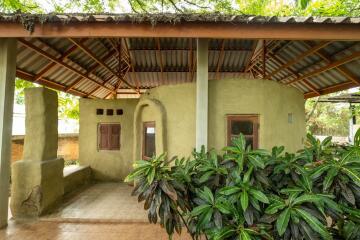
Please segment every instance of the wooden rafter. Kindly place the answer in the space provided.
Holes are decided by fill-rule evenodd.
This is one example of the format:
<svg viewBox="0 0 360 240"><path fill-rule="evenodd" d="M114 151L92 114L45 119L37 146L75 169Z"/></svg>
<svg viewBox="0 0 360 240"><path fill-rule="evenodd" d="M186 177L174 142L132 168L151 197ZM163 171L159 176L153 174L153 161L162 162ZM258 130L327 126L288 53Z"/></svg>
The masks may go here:
<svg viewBox="0 0 360 240"><path fill-rule="evenodd" d="M132 72L135 79L136 86L138 93L140 90L140 82L137 76L137 73L135 71L134 64L134 60L129 50L128 39L124 39L124 41L125 49L129 57L129 62L131 69Z"/></svg>
<svg viewBox="0 0 360 240"><path fill-rule="evenodd" d="M217 63L216 70L216 79L219 79L219 72L222 65L223 64L224 56L225 40L223 39L221 43L220 51L219 56Z"/></svg>
<svg viewBox="0 0 360 240"><path fill-rule="evenodd" d="M247 72L251 70L250 68L249 68L253 58L254 58L255 53L258 43L258 41L254 40L251 52L250 53L249 57L246 64L245 65L245 72Z"/></svg>
<svg viewBox="0 0 360 240"><path fill-rule="evenodd" d="M188 68L189 66L188 70L189 82L193 81L192 80L193 63L194 56L193 49L193 40L191 37L189 40L189 51Z"/></svg>
<svg viewBox="0 0 360 240"><path fill-rule="evenodd" d="M358 86L357 85L351 81L347 81L349 82L345 82L341 83L331 86L323 88L318 90L321 96L322 95L329 94L335 92L345 90L354 87ZM309 92L304 94L305 99L318 96L313 92Z"/></svg>
<svg viewBox="0 0 360 240"><path fill-rule="evenodd" d="M160 67L161 75L161 84L164 84L164 77L163 68L164 70L163 63L162 54L161 50L161 46L159 38L157 38L155 39L157 47L157 51L159 58Z"/></svg>
<svg viewBox="0 0 360 240"><path fill-rule="evenodd" d="M360 84L360 79L357 77L347 69L343 66L339 66L335 68L335 69L348 79L357 84ZM327 63L331 63L332 61L331 57L327 54L320 50L318 51L316 51L315 54L319 56L321 58ZM308 47L311 48L312 46L308 43L304 41L303 43Z"/></svg>
<svg viewBox="0 0 360 240"><path fill-rule="evenodd" d="M44 57L58 64L84 78L85 78L94 83L100 87L104 88L109 91L114 92L114 90L105 86L94 79L88 76L71 66L62 61L60 61L56 58L49 54L43 50L39 48L30 42L27 41L23 39L19 38L18 41L25 46L31 49Z"/></svg>
<svg viewBox="0 0 360 240"><path fill-rule="evenodd" d="M86 80L86 78L81 77L76 80L70 85L66 88L66 92L70 91L72 89L79 83L84 80ZM89 68L85 74L87 76L88 76L93 73L96 69L100 67L100 65L99 63L95 63L92 67ZM115 55L115 51L111 51L105 56L101 59L101 60L105 62ZM108 82L104 81L103 80L103 84L105 84Z"/></svg>
<svg viewBox="0 0 360 240"><path fill-rule="evenodd" d="M331 43L331 41L326 41L320 43L308 50L300 54L293 59L294 60L289 61L285 64L278 68L274 71L270 73L270 74L266 77L270 79L271 78L278 73L283 70L292 66L300 61L305 58L313 54L317 51Z"/></svg>
<svg viewBox="0 0 360 240"><path fill-rule="evenodd" d="M51 62L43 68L39 73L35 75L35 79L34 81L36 82L44 75L52 69L58 64L54 62ZM65 59L77 49L77 46L72 46L58 58L59 61L63 61ZM53 49L52 47L47 44L48 47L52 49ZM44 44L45 44L44 41L40 41Z"/></svg>
<svg viewBox="0 0 360 240"><path fill-rule="evenodd" d="M136 88L130 84L125 80L120 77L115 71L102 61L96 56L92 53L90 49L89 49L83 44L72 38L69 38L69 40L79 47L79 48L94 60L102 66L120 81L122 82L130 88L136 90Z"/></svg>
<svg viewBox="0 0 360 240"><path fill-rule="evenodd" d="M287 85L292 83L301 81L306 78L316 75L317 75L328 70L335 68L349 62L353 61L358 58L360 58L360 51L357 51L348 56L338 60L330 63L325 66L319 68L303 75L291 81L286 83Z"/></svg>
<svg viewBox="0 0 360 240"><path fill-rule="evenodd" d="M249 64L247 68L246 70L245 68L245 72L249 71L254 66L260 62L258 61L262 61L263 51L264 50L260 47L259 49L255 50L252 60ZM266 56L272 52L281 42L282 41L276 41L274 44L274 41L267 41L266 46L267 51Z"/></svg>
<svg viewBox="0 0 360 240"><path fill-rule="evenodd" d="M303 83L310 89L318 96L320 95L320 93L317 89L312 83L305 79L304 78ZM280 66L287 62L284 60L279 56L271 54L270 56L273 61L277 62L279 66ZM288 68L285 70L287 71L294 75L298 77L301 75L292 69Z"/></svg>
<svg viewBox="0 0 360 240"><path fill-rule="evenodd" d="M45 86L56 90L63 91L65 90L66 86L63 85L46 79L44 77L40 77L42 78L38 79L37 83L41 84ZM17 77L30 82L34 82L36 75L29 73L21 69L17 68L16 71L16 75ZM82 97L87 96L85 95L87 94L77 90L72 90L70 93L74 95Z"/></svg>
<svg viewBox="0 0 360 240"><path fill-rule="evenodd" d="M266 77L266 59L267 51L266 40L263 40L262 53L262 76L264 80Z"/></svg>

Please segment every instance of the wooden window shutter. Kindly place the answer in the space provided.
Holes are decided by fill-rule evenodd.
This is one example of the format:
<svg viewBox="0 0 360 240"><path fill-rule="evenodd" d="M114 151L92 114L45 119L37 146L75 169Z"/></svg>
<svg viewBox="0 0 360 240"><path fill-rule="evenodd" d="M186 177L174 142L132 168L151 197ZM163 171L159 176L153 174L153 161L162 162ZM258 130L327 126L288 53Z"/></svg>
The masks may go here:
<svg viewBox="0 0 360 240"><path fill-rule="evenodd" d="M109 149L112 150L119 150L120 148L120 128L121 128L119 124L113 124L111 125L110 126L109 142L110 144Z"/></svg>
<svg viewBox="0 0 360 240"><path fill-rule="evenodd" d="M109 149L109 125L104 124L100 124L99 127L99 149Z"/></svg>

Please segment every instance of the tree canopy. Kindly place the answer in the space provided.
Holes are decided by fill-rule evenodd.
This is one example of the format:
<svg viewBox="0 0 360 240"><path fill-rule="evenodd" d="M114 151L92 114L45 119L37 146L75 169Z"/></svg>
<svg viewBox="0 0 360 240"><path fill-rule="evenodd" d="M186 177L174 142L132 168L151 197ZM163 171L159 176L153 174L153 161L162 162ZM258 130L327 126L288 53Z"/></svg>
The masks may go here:
<svg viewBox="0 0 360 240"><path fill-rule="evenodd" d="M360 16L360 0L262 0L3 0L0 4L0 11L5 12L10 12L19 11L29 13L36 13L57 12L61 13L70 12L123 12L146 13L155 13L168 12L185 13L198 12L196 13L217 12L231 14L241 14L271 16L344 16Z"/></svg>

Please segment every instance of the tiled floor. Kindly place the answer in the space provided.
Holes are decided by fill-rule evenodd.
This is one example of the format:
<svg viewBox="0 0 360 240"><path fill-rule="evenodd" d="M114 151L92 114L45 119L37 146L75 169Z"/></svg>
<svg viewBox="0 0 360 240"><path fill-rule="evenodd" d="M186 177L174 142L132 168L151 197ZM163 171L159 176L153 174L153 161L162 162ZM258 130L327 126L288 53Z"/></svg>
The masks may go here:
<svg viewBox="0 0 360 240"><path fill-rule="evenodd" d="M121 183L102 183L91 186L80 193L66 200L63 205L55 213L42 217L39 221L23 223L16 223L11 219L8 227L0 231L0 240L94 240L110 240L114 239L119 240L135 240L139 239L156 240L168 239L165 230L159 226L147 223L147 218L146 211L143 210L143 205L138 203L136 198L130 195L132 187ZM184 230L181 236L175 236L174 239L181 240L191 240Z"/></svg>
<svg viewBox="0 0 360 240"><path fill-rule="evenodd" d="M128 224L124 223L118 223L114 224L110 223L70 223L48 222L39 222L21 224L16 224L10 221L8 228L0 231L0 239L3 240L167 240L168 238L164 230L159 226L146 223L132 223ZM187 235L185 230L181 236L174 236L173 240L190 240L191 238Z"/></svg>
<svg viewBox="0 0 360 240"><path fill-rule="evenodd" d="M107 222L116 222L114 223L124 222L128 223L133 222L147 223L147 213L143 209L143 203L138 203L137 198L131 196L132 187L122 183L98 183L86 189L80 193L69 199L62 205L62 207L52 214L41 218L42 220L55 221L78 221L82 222L86 221Z"/></svg>

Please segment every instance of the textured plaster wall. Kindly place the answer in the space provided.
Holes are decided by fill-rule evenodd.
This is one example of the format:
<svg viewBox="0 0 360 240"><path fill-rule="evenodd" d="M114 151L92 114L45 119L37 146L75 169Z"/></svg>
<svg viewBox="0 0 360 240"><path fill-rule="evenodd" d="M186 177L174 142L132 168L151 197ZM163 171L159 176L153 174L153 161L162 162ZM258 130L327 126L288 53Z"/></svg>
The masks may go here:
<svg viewBox="0 0 360 240"><path fill-rule="evenodd" d="M195 119L196 98L195 100L196 90L195 84L181 84L179 85L163 86L150 90L148 95L143 96L142 99L156 99L160 101L166 112L166 131L165 135L167 144L166 151L170 157L175 155L182 156L188 156L195 146L195 128L196 124ZM156 120L155 111L150 106L143 108L142 117L143 121L152 121ZM157 151L157 155L162 154ZM158 134L155 138L159 138Z"/></svg>
<svg viewBox="0 0 360 240"><path fill-rule="evenodd" d="M79 140L80 154L80 163L84 165L90 165L94 172L96 180L122 180L132 168L133 161L138 159L141 153L142 139L142 122L149 121L156 121L156 141L157 155L161 154L159 145L163 143L165 151L171 156L188 157L195 146L196 91L195 83L163 86L150 90L138 100L121 99L117 100L98 100L80 99L80 136ZM284 145L287 151L295 151L302 147L305 134L305 115L303 95L297 89L266 80L229 79L219 81L213 80L209 82L209 109L208 146L219 151L225 146L227 126L226 118L227 114L258 114L260 119L259 140L259 147L269 149L275 145ZM97 126L98 122L121 122L121 151L97 151ZM125 111L123 116L96 116L96 108L121 108ZM288 113L293 114L293 123L288 123ZM158 134L159 126L163 128L165 134ZM159 112L163 112L163 117L159 116ZM160 124L160 119L164 119L164 123ZM138 123L134 122L135 114ZM150 104L151 100L158 104Z"/></svg>
<svg viewBox="0 0 360 240"><path fill-rule="evenodd" d="M79 161L81 165L88 165L92 168L95 180L103 180L118 181L124 179L132 168L133 158L133 125L134 111L138 101L137 99L100 100L80 99L80 121L79 144ZM98 150L97 141L97 130L98 123L121 123L121 137L120 141L121 147L119 151ZM106 116L106 109L114 109L114 116ZM104 109L104 115L96 115L96 108L100 108ZM116 115L116 109L123 109L123 115Z"/></svg>
<svg viewBox="0 0 360 240"><path fill-rule="evenodd" d="M295 151L301 148L305 134L305 120L304 99L302 94L294 88L281 85L271 81L266 80L242 79L230 79L218 81L214 80L209 81L209 112L208 143L209 148L214 148L220 151L226 144L226 135L227 129L226 116L229 114L258 114L260 122L259 137L259 148L271 149L274 145L284 145L288 151ZM188 83L186 84L167 86L162 86L151 90L148 95L142 96L143 99L147 98L159 100L163 105L166 111L167 122L167 130L166 135L168 144L167 151L170 156L189 156L195 145L195 83ZM142 120L146 121L155 120L155 115L151 108L144 108ZM290 112L293 116L293 122L288 124L288 115Z"/></svg>

